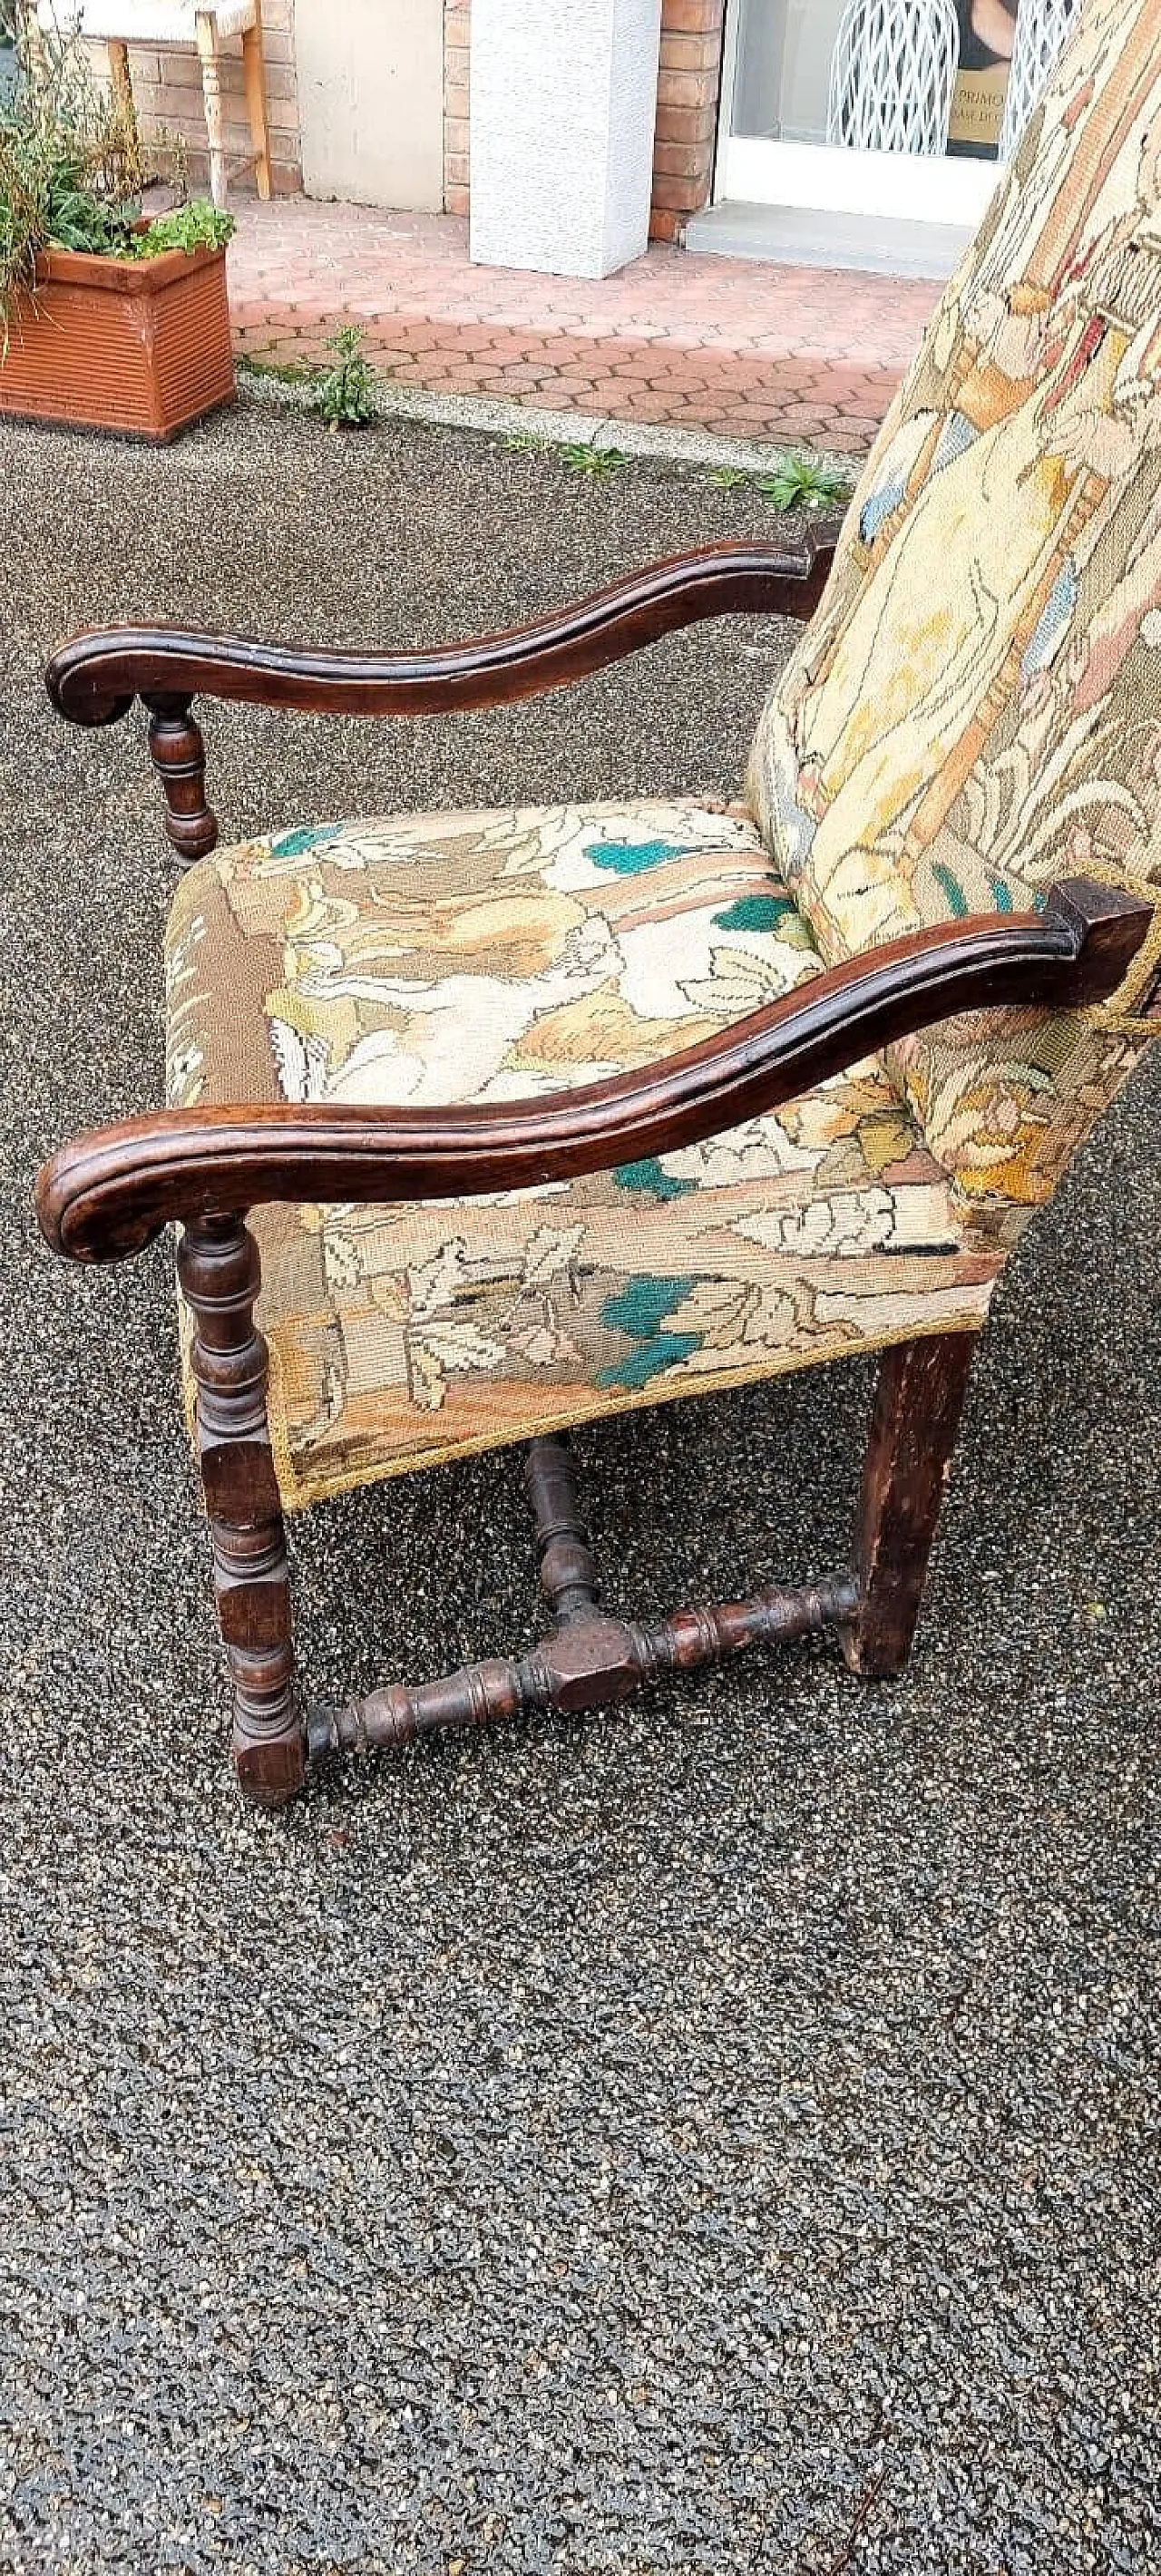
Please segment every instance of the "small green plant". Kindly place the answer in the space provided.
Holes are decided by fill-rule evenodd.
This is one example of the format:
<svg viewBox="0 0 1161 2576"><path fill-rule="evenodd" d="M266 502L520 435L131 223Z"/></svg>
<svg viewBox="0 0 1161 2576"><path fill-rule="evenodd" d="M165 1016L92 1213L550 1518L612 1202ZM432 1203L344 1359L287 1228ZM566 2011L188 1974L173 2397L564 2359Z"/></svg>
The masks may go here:
<svg viewBox="0 0 1161 2576"><path fill-rule="evenodd" d="M739 489L750 485L753 479L751 472L742 468L728 465L715 470L709 479L714 485L727 490Z"/></svg>
<svg viewBox="0 0 1161 2576"><path fill-rule="evenodd" d="M74 174L66 169L53 181L48 198L48 247L139 262L180 250L189 255L203 248L224 249L235 229L234 217L206 201L196 200L170 210L144 225L133 210L110 206L76 183Z"/></svg>
<svg viewBox="0 0 1161 2576"><path fill-rule="evenodd" d="M601 476L620 469L628 461L623 452L614 447L598 447L588 442L563 445L559 452L562 463L571 471L588 476Z"/></svg>
<svg viewBox="0 0 1161 2576"><path fill-rule="evenodd" d="M363 349L364 334L360 326L347 325L340 328L326 344L334 352L336 363L319 384L314 405L331 431L368 425L377 417L376 374Z"/></svg>
<svg viewBox="0 0 1161 2576"><path fill-rule="evenodd" d="M544 453L546 442L533 432L515 431L506 436L503 443L507 451L517 453Z"/></svg>
<svg viewBox="0 0 1161 2576"><path fill-rule="evenodd" d="M135 236L138 256L148 258L179 250L191 254L199 250L225 248L235 231L235 219L229 212L216 207L208 201L197 199L177 206L152 220L146 231Z"/></svg>
<svg viewBox="0 0 1161 2576"><path fill-rule="evenodd" d="M850 498L851 482L840 471L820 461L805 456L787 456L772 474L754 477L754 488L776 509L783 512L795 509L815 510L844 503Z"/></svg>
<svg viewBox="0 0 1161 2576"><path fill-rule="evenodd" d="M52 176L46 196L46 246L94 255L130 259L139 256L139 241L134 229L133 211L109 204L97 197L83 183L80 171L64 164Z"/></svg>

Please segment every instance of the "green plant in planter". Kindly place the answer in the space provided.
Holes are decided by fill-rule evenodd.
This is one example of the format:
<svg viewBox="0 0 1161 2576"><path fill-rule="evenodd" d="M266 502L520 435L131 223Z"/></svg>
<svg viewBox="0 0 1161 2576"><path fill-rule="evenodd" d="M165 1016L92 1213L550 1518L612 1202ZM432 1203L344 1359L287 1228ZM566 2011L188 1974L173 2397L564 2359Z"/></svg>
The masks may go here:
<svg viewBox="0 0 1161 2576"><path fill-rule="evenodd" d="M146 231L136 234L133 257L150 258L175 251L191 254L203 249L222 249L228 244L235 230L235 219L229 212L218 208L207 200L196 199L180 205L152 219Z"/></svg>
<svg viewBox="0 0 1161 2576"><path fill-rule="evenodd" d="M327 343L337 361L316 389L315 405L330 430L367 426L377 418L377 378L363 347L364 333L358 325L347 325L340 328Z"/></svg>
<svg viewBox="0 0 1161 2576"><path fill-rule="evenodd" d="M54 247L80 253L137 260L179 250L223 247L233 229L233 218L204 202L183 203L146 226L141 219L143 172L136 133L113 95L95 82L75 35L43 34L34 46L25 41L27 23L18 8L12 17L16 35L15 70L8 93L0 99L0 353L5 347L15 301L20 294L34 297L37 257Z"/></svg>
<svg viewBox="0 0 1161 2576"><path fill-rule="evenodd" d="M126 243L139 208L142 179L136 142L112 96L98 89L75 39L45 35L34 47L25 42L28 21L18 12L14 79L0 107L0 328L5 336L16 296L34 292L37 257L56 240L64 246L107 251Z"/></svg>
<svg viewBox="0 0 1161 2576"><path fill-rule="evenodd" d="M46 247L136 261L145 260L178 250L191 254L204 248L219 249L227 244L235 228L234 217L205 201L195 200L164 213L143 226L138 214L105 204L77 182L74 172L64 170L53 184L49 200L49 229Z"/></svg>

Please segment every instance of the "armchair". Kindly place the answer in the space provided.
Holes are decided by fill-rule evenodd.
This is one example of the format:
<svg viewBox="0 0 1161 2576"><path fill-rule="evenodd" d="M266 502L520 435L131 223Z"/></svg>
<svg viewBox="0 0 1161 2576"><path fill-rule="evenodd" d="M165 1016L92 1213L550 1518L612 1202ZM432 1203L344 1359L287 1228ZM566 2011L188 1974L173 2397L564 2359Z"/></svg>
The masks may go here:
<svg viewBox="0 0 1161 2576"><path fill-rule="evenodd" d="M323 654L169 629L104 629L63 645L47 671L54 704L80 725L112 724L140 697L182 877L167 934L170 1109L74 1139L40 1175L39 1220L54 1250L85 1262L128 1257L176 1221L191 1414L235 1705L235 1762L246 1793L276 1805L328 1756L539 1707L578 1709L613 1701L657 1675L828 1626L858 1673L893 1673L909 1651L976 1335L1018 1232L1157 1034L1161 709L1150 679L1161 482L1155 304L1145 313L1153 163L1129 214L1118 172L1137 169L1161 82L1142 0L1114 0L1081 24L982 240L952 289L870 461L847 523L798 547L722 546L655 567L555 620L424 655ZM801 616L807 632L761 719L744 806L688 798L301 826L219 851L195 698L381 715L503 703L561 684L696 618L747 609ZM569 1425L872 1349L882 1357L850 1561L817 1581L643 1623L603 1612L566 1444ZM302 1708L295 1675L283 1514L347 1487L520 1441L552 1630L532 1651L336 1708Z"/></svg>

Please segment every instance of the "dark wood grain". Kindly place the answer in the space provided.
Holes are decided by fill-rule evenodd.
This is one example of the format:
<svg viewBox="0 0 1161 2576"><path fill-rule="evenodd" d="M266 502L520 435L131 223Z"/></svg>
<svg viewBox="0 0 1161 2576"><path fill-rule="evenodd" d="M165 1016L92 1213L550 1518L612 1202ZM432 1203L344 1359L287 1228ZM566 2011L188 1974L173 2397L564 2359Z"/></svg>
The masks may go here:
<svg viewBox="0 0 1161 2576"><path fill-rule="evenodd" d="M86 630L59 646L44 673L50 697L61 715L80 725L100 726L119 721L137 697L188 702L194 695L315 712L384 716L498 706L566 685L694 622L738 611L808 618L819 601L832 560L838 528L823 521L798 544L744 542L712 546L660 562L566 609L517 628L425 651L372 654L288 645L164 626L125 626Z"/></svg>
<svg viewBox="0 0 1161 2576"><path fill-rule="evenodd" d="M918 1339L889 1348L882 1356L862 1480L856 1548L858 1611L843 1633L844 1651L852 1668L864 1675L890 1676L900 1672L910 1651L921 1602L929 1556L951 1468L951 1460L978 1335L969 1331Z"/></svg>
<svg viewBox="0 0 1161 2576"><path fill-rule="evenodd" d="M854 1575L835 1575L815 1585L772 1586L744 1601L681 1609L653 1626L615 1617L599 1609L596 1572L577 1498L572 1452L564 1437L543 1437L528 1444L524 1476L534 1516L543 1588L557 1620L553 1632L518 1660L488 1658L426 1684L394 1684L342 1707L314 1711L308 1729L311 1762L319 1764L336 1755L399 1747L436 1731L488 1726L522 1713L545 1711L574 1714L615 1704L664 1675L696 1671L759 1645L773 1646L850 1620L859 1592Z"/></svg>
<svg viewBox="0 0 1161 2576"><path fill-rule="evenodd" d="M184 865L190 865L211 852L218 840L217 820L205 801L206 752L202 734L192 715L190 698L153 695L145 700L149 710L148 743L150 755L161 782L165 801L167 834Z"/></svg>
<svg viewBox="0 0 1161 2576"><path fill-rule="evenodd" d="M244 1224L229 1217L188 1226L179 1244L178 1267L182 1290L196 1324L190 1360L196 1388L197 1449L212 1546L215 1594L234 1693L234 1758L239 1784L252 1802L275 1807L295 1794L305 1777L305 1731L297 1703L288 1570L281 1504L269 1438L266 1401L268 1362L267 1346L252 1317L261 1277L257 1246Z"/></svg>
<svg viewBox="0 0 1161 2576"><path fill-rule="evenodd" d="M519 1660L487 1659L429 1683L391 1685L340 1708L318 1708L308 1721L311 1765L342 1754L401 1748L417 1738L443 1731L489 1726L537 1710L572 1715L615 1705L668 1673L692 1673L756 1646L783 1644L849 1620L858 1590L854 1576L839 1575L810 1586L770 1587L746 1601L679 1610L653 1627L592 1612L569 1621Z"/></svg>
<svg viewBox="0 0 1161 2576"><path fill-rule="evenodd" d="M546 1098L436 1110L315 1104L158 1112L84 1135L61 1148L39 1176L37 1202L42 1230L54 1250L80 1260L114 1259L139 1251L170 1220L245 1211L269 1200L375 1203L440 1198L539 1184L650 1157L706 1139L799 1095L848 1064L952 1013L1003 1003L1062 1009L1098 1000L1117 988L1152 919L1151 909L1108 887L1076 879L1053 890L1042 915L985 917L930 929L844 964L692 1048L647 1068Z"/></svg>
<svg viewBox="0 0 1161 2576"><path fill-rule="evenodd" d="M564 1437L541 1436L531 1441L525 1453L525 1482L536 1530L541 1589L556 1621L563 1622L591 1613L598 1600L597 1573L588 1533L580 1512L571 1453Z"/></svg>

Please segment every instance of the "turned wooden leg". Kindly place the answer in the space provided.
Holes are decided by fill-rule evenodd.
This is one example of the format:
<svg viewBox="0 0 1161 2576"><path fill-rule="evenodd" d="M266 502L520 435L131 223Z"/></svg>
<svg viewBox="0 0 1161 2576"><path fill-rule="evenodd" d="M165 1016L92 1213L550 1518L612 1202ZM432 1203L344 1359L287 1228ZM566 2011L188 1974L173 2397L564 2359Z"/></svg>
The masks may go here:
<svg viewBox="0 0 1161 2576"><path fill-rule="evenodd" d="M571 1449L564 1438L544 1436L532 1440L525 1453L523 1478L535 1521L542 1591L556 1621L565 1623L591 1614L598 1604L599 1592L595 1562L578 1501Z"/></svg>
<svg viewBox="0 0 1161 2576"><path fill-rule="evenodd" d="M843 1634L844 1651L851 1668L865 1675L890 1676L906 1663L919 1614L929 1553L947 1483L977 1333L962 1332L914 1340L887 1350L882 1356L862 1481L856 1548L857 1613Z"/></svg>
<svg viewBox="0 0 1161 2576"><path fill-rule="evenodd" d="M243 70L258 197L265 201L271 197L271 175L266 86L261 8L256 0L254 26L243 33L242 42Z"/></svg>
<svg viewBox="0 0 1161 2576"><path fill-rule="evenodd" d="M211 1533L215 1589L221 1630L234 1687L233 1753L240 1787L248 1798L267 1807L280 1806L301 1788L305 1774L305 1733L298 1707L284 1526L268 1431L266 1400L269 1353L252 1315L261 1277L257 1247L244 1221L231 1215L186 1226L177 1257L182 1290L196 1322L191 1363L197 1389L197 1441L204 1496Z"/></svg>
<svg viewBox="0 0 1161 2576"><path fill-rule="evenodd" d="M191 712L190 698L157 694L145 700L149 713L148 748L165 797L165 825L168 837L185 867L213 851L218 839L217 819L205 801L206 750L202 734Z"/></svg>
<svg viewBox="0 0 1161 2576"><path fill-rule="evenodd" d="M221 80L221 65L216 20L208 11L198 10L195 15L196 39L200 61L205 115L209 148L210 192L214 206L224 207L227 201L227 178L224 110Z"/></svg>
<svg viewBox="0 0 1161 2576"><path fill-rule="evenodd" d="M127 142L135 149L137 142L137 124L129 65L128 45L124 40L109 39L107 46L111 90L122 124Z"/></svg>

